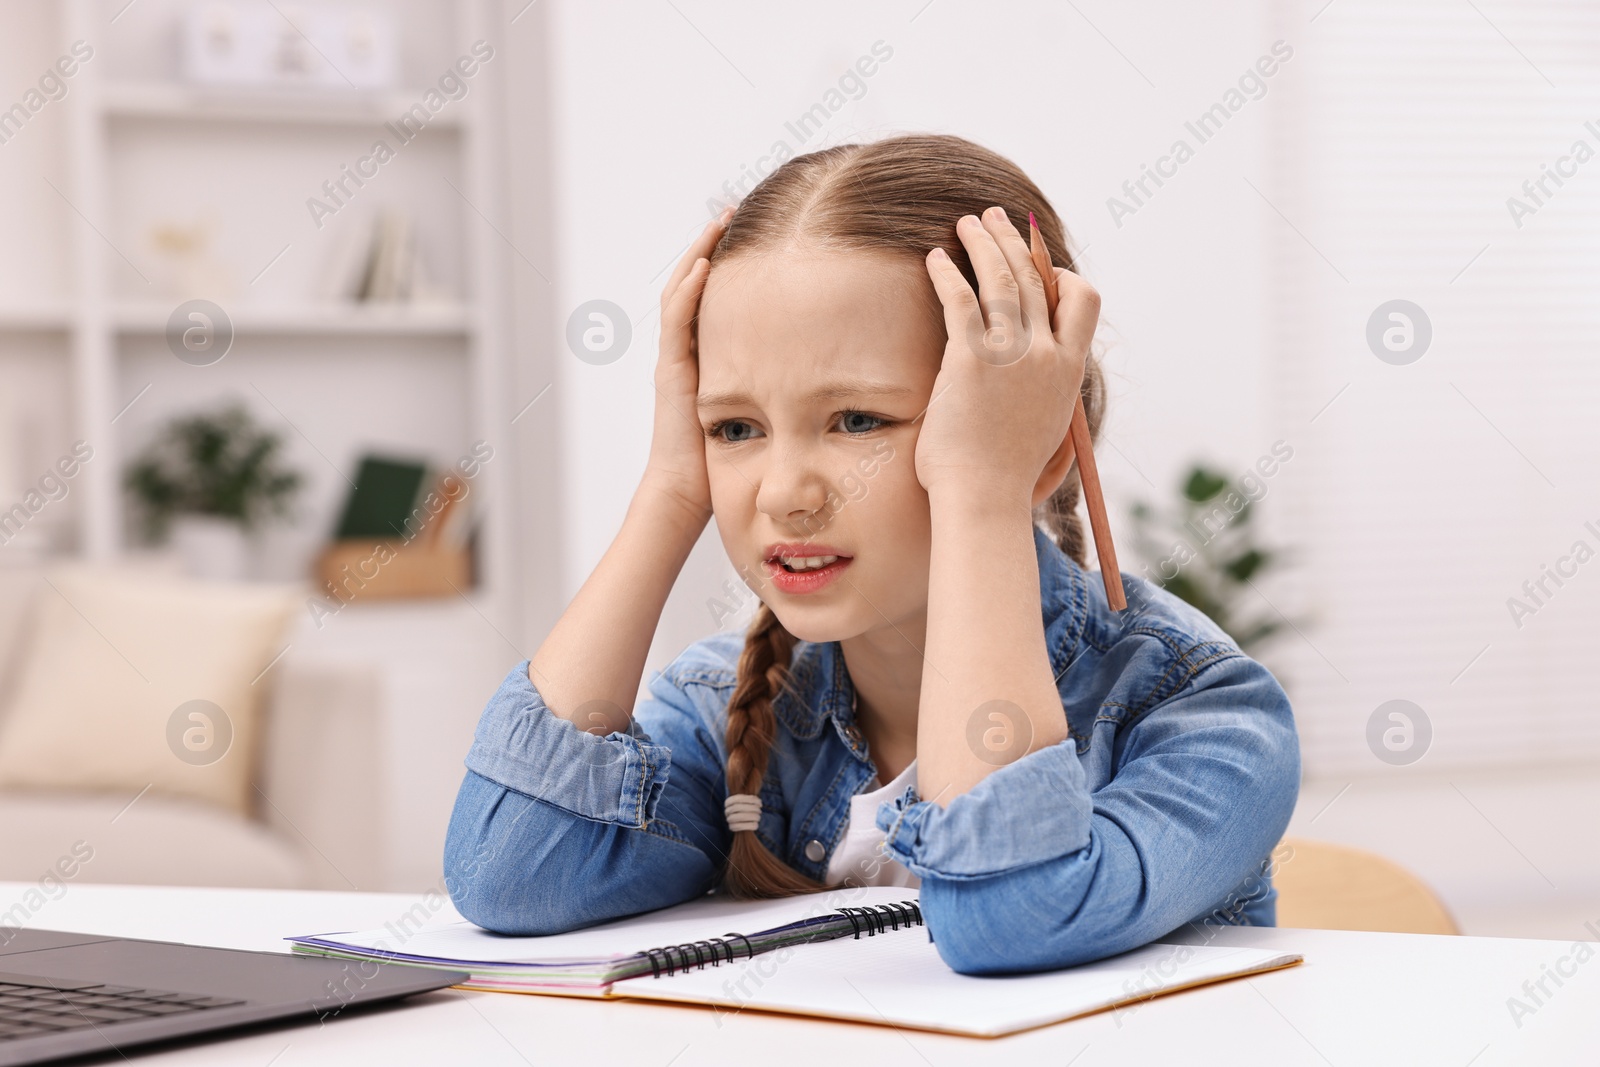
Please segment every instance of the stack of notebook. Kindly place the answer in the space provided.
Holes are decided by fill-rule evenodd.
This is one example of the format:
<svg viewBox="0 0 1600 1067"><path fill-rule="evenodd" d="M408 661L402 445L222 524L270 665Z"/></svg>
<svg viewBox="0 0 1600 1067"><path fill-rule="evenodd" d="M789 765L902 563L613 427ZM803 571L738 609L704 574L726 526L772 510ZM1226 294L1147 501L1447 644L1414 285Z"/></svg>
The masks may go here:
<svg viewBox="0 0 1600 1067"><path fill-rule="evenodd" d="M1300 963L1301 955L1271 950L1155 943L1113 958L1058 971L997 977L960 976L943 963L924 926L914 889L875 886L757 902L711 897L577 931L538 937L499 936L460 920L420 924L395 921L382 929L290 937L294 952L470 971L467 988L530 993L670 1000L864 1021L978 1036L998 1036L1182 989Z"/></svg>

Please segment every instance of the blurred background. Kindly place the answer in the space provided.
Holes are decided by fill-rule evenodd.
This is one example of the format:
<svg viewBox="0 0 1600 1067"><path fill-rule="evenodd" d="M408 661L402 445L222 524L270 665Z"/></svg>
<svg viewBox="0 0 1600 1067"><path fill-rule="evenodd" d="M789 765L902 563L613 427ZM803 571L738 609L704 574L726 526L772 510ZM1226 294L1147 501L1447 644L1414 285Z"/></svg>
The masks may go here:
<svg viewBox="0 0 1600 1067"><path fill-rule="evenodd" d="M1104 304L1101 335L1112 395L1098 455L1124 571L1158 582L1208 611L1284 681L1299 716L1306 777L1291 834L1380 855L1412 872L1465 932L1575 939L1600 915L1600 860L1582 842L1600 811L1600 725L1590 671L1600 613L1597 308L1600 273L1600 9L1572 2L1460 0L1008 5L929 0L765 10L725 2L9 0L0 14L0 878L50 888L0 905L36 911L62 890L43 881L59 856L89 854L76 880L414 890L438 886L442 838L476 717L504 674L532 651L610 542L647 456L659 289L694 233L788 157L912 129L960 134L1013 158L1052 199ZM700 636L740 624L751 604L710 529L676 586L650 657L655 670Z"/></svg>

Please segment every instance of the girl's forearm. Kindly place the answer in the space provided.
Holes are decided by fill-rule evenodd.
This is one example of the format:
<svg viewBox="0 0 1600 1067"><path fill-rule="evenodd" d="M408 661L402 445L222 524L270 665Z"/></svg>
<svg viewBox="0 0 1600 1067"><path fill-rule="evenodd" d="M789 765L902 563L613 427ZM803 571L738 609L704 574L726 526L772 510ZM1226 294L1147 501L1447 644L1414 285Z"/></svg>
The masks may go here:
<svg viewBox="0 0 1600 1067"><path fill-rule="evenodd" d="M1052 672L1044 635L1030 501L1025 491L974 487L932 496L932 545L927 626L918 725L918 791L922 798L943 805L976 785L994 769L1068 737L1066 718Z"/></svg>
<svg viewBox="0 0 1600 1067"><path fill-rule="evenodd" d="M557 715L575 722L582 729L599 733L626 729L638 690L648 650L670 590L710 515L648 480L636 490L621 529L603 557L530 661L529 676L547 705Z"/></svg>

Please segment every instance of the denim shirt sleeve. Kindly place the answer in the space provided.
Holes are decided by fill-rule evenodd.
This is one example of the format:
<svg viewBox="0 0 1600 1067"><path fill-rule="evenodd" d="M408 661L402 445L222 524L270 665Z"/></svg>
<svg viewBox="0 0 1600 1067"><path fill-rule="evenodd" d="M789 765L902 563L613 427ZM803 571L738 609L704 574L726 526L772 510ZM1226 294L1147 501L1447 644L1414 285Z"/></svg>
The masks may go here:
<svg viewBox="0 0 1600 1067"><path fill-rule="evenodd" d="M531 682L526 659L508 674L480 717L447 833L445 853L446 886L459 912L474 923L497 932L528 935L559 932L677 903L708 891L729 845L722 815L722 759L698 701L716 701L716 691L692 684L693 668L677 665L652 679L648 696L635 711L627 730L598 737L553 714Z"/></svg>
<svg viewBox="0 0 1600 1067"><path fill-rule="evenodd" d="M1096 753L1081 757L1074 737L997 769L943 808L918 798L914 787L877 810L877 825L886 832L886 850L920 877L922 908L942 957L957 971L976 974L1051 969L1093 960L1139 947L1208 912L1254 873L1283 834L1299 790L1298 742L1287 697L1269 671L1231 646L1208 643L1176 657L1178 665L1203 661L1176 692L1125 723L1126 705L1102 706L1094 719ZM1091 792L1084 763L1117 752L1116 772ZM1122 663L1169 656L1148 639L1143 649L1105 660Z"/></svg>

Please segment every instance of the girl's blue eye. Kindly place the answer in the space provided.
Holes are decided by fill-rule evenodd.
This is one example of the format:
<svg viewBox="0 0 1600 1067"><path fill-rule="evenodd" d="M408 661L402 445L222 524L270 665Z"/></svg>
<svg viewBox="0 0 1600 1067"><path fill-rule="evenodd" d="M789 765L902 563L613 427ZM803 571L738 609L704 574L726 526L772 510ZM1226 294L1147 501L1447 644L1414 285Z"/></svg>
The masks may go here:
<svg viewBox="0 0 1600 1067"><path fill-rule="evenodd" d="M708 437L730 444L742 443L765 436L760 429L748 422L738 419L728 419L714 424L705 431ZM848 435L857 436L869 433L889 423L889 419L864 412L851 410L839 413L837 421L839 428Z"/></svg>
<svg viewBox="0 0 1600 1067"><path fill-rule="evenodd" d="M848 434L860 434L869 432L884 424L885 420L877 416L858 411L847 411L840 414L840 426Z"/></svg>
<svg viewBox="0 0 1600 1067"><path fill-rule="evenodd" d="M712 435L730 443L740 443L751 439L757 435L754 427L748 423L736 420L728 420L713 427Z"/></svg>

